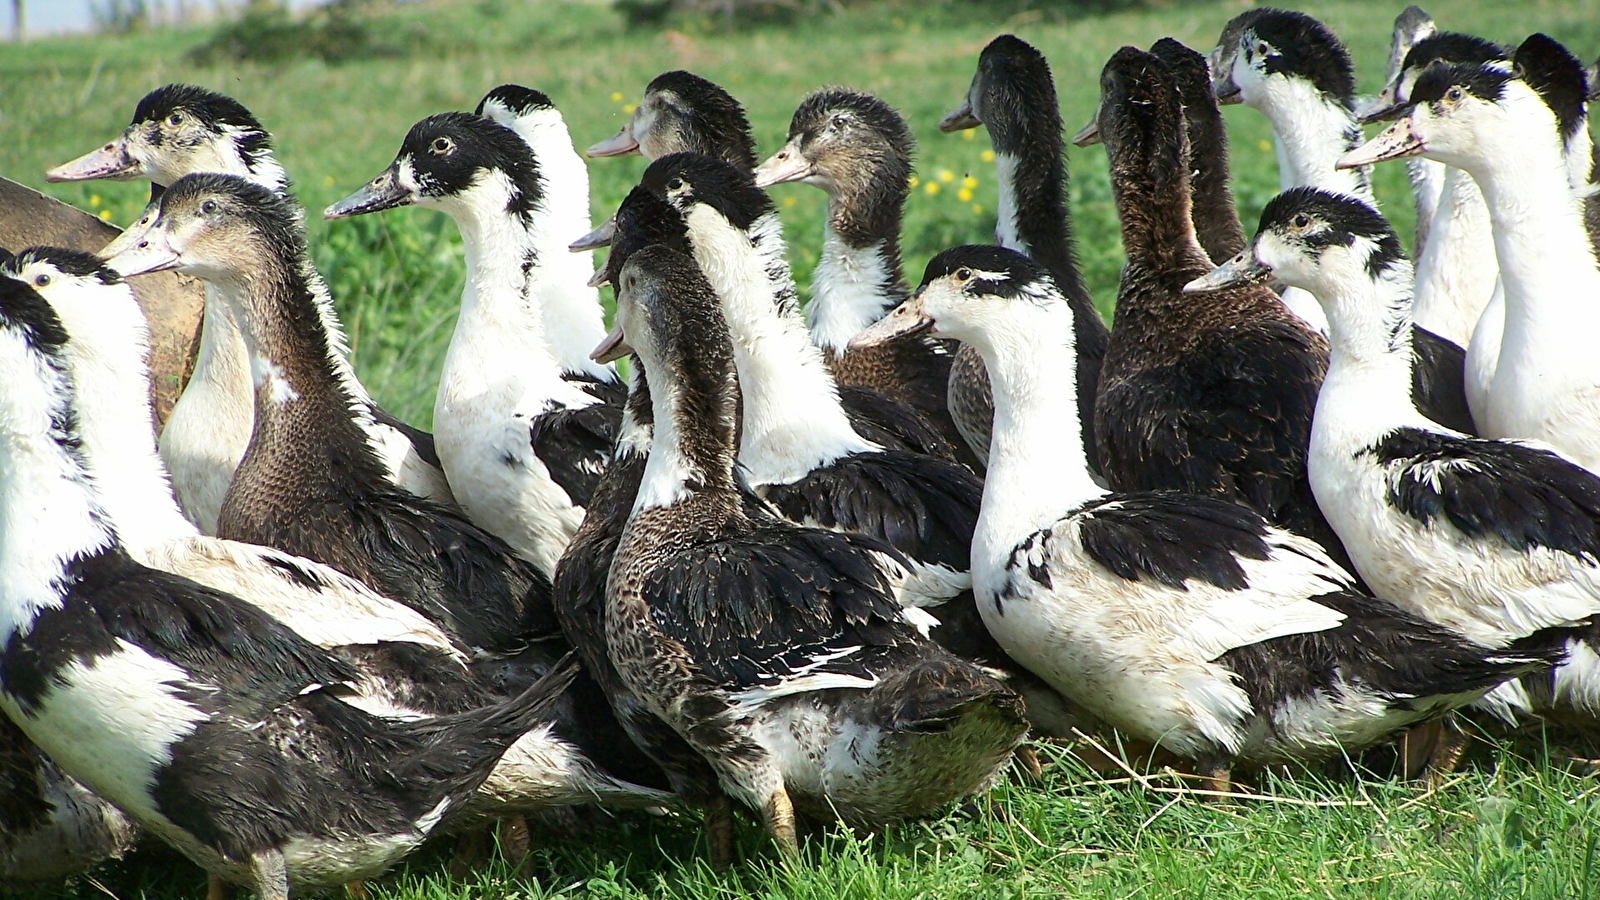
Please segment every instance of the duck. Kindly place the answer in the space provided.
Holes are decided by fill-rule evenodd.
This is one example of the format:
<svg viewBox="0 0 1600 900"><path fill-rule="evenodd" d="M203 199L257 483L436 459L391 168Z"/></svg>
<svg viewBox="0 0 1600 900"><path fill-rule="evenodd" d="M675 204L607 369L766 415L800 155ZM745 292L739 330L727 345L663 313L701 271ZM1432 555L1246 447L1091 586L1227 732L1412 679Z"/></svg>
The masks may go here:
<svg viewBox="0 0 1600 900"><path fill-rule="evenodd" d="M1305 456L1317 392L1327 365L1327 342L1266 287L1253 285L1200 298L1184 295L1183 286L1212 268L1190 220L1190 159L1183 106L1170 69L1158 56L1127 46L1106 62L1100 82L1098 133L1106 149L1126 259L1121 278L1111 340L1100 370L1099 392L1093 408L1101 468L1110 489L1121 491L1175 490L1218 495L1247 504L1274 524L1313 539L1340 559L1336 537L1321 516L1306 480Z"/></svg>
<svg viewBox="0 0 1600 900"><path fill-rule="evenodd" d="M374 717L340 699L354 673L348 666L238 597L138 564L122 548L80 460L70 402L75 387L60 356L69 337L49 306L23 282L0 278L0 370L9 373L0 418L0 464L10 475L0 487L0 569L9 588L0 609L0 711L68 774L115 804L143 827L225 882L248 885L269 900L373 877L411 851L475 791L507 746L538 722L574 672L564 664L513 699L463 714L416 723Z"/></svg>
<svg viewBox="0 0 1600 900"><path fill-rule="evenodd" d="M136 562L240 597L354 668L357 674L347 701L377 716L416 719L467 712L494 699L494 690L469 665L468 655L430 620L331 567L264 547L203 536L179 511L150 435L149 377L145 365L148 328L137 300L121 277L89 253L40 246L22 251L0 273L27 283L52 308L70 339L61 355L77 388L71 407L79 427L83 464L98 487L100 504L129 556ZM491 813L517 813L595 802L614 807L635 807L671 802L663 791L628 782L596 765L585 753L586 723L568 707L582 701L578 691L558 703L559 719L530 732L513 745L461 815L481 818Z"/></svg>
<svg viewBox="0 0 1600 900"><path fill-rule="evenodd" d="M1581 120L1585 87L1582 66L1555 40L1537 33L1516 48L1511 69L1496 64L1429 67L1410 91L1410 110L1381 134L1341 158L1340 165L1361 166L1388 159L1423 154L1468 172L1481 190L1489 212L1504 297L1504 334L1488 395L1472 416L1484 437L1540 440L1586 468L1600 467L1600 365L1580 336L1600 327L1591 299L1600 295L1600 270L1585 227L1582 205L1569 180L1568 130Z"/></svg>
<svg viewBox="0 0 1600 900"><path fill-rule="evenodd" d="M137 105L130 125L109 144L47 172L49 182L145 178L152 180L152 201L173 181L192 172L224 172L243 176L287 197L290 181L273 153L270 135L242 104L230 97L195 85L168 84L146 94ZM216 535L223 498L248 445L254 422L250 363L239 328L213 290L207 291L195 367L159 436L161 452L184 513L208 535ZM453 498L428 433L407 425L378 406L352 376L351 388L371 412L363 427L394 483L416 494L448 504ZM115 241L104 254L115 255Z"/></svg>
<svg viewBox="0 0 1600 900"><path fill-rule="evenodd" d="M1280 189L1309 184L1356 195L1375 203L1367 170L1340 170L1333 165L1340 155L1360 142L1361 134L1355 118L1355 73L1346 48L1332 31L1311 16L1295 11L1259 7L1240 14L1227 24L1212 55L1213 92L1220 104L1242 103L1258 110L1269 119L1276 139ZM1326 318L1314 302L1300 291L1288 291L1283 302L1321 333L1326 334Z"/></svg>
<svg viewBox="0 0 1600 900"><path fill-rule="evenodd" d="M1437 35L1440 31L1435 21L1426 11L1415 5L1407 7L1396 17L1391 34L1389 53L1385 68L1384 87L1377 96L1358 96L1353 107L1359 124L1366 125L1393 103L1395 87L1400 79L1409 53L1421 42ZM1425 251L1433 220L1440 207L1447 167L1434 161L1413 157L1406 162L1408 179L1415 203L1416 220L1413 249L1419 263ZM1213 260L1226 260L1235 254L1213 255ZM1460 346L1465 346L1466 338L1451 338Z"/></svg>
<svg viewBox="0 0 1600 900"><path fill-rule="evenodd" d="M628 122L615 135L588 148L586 154L591 157L612 157L638 153L649 161L674 152L689 152L716 157L748 173L756 168L755 147L747 117L741 104L719 85L689 71L673 70L658 75L648 83Z"/></svg>
<svg viewBox="0 0 1600 900"><path fill-rule="evenodd" d="M1362 749L1418 721L1435 718L1519 674L1550 665L1560 647L1495 650L1352 589L1353 579L1314 542L1272 525L1249 507L1226 498L1180 491L1107 491L1096 484L1086 463L1075 391L1055 389L1072 369L1075 312L1042 265L1008 248L974 245L946 250L933 258L915 295L860 338L863 342L905 331L930 330L951 335L981 351L993 382L996 417L983 505L972 548L974 585L986 625L1008 653L1122 733L1188 759L1215 791L1228 791L1236 768L1319 760Z"/></svg>
<svg viewBox="0 0 1600 900"><path fill-rule="evenodd" d="M546 294L585 293L596 314L600 310L594 288L586 286L593 267L565 250L570 241L588 231L587 196L551 192L552 179L528 143L509 127L472 113L445 113L426 117L411 127L392 163L368 184L325 210L324 218L335 219L408 206L436 209L449 215L461 230L468 271L460 311L441 374L434 410L436 447L458 503L474 523L507 542L517 554L550 576L577 527L616 439L625 391L612 370L578 372L573 381L552 348L556 342L571 344L567 335L547 331L542 308ZM581 224L567 205L582 199Z"/></svg>
<svg viewBox="0 0 1600 900"><path fill-rule="evenodd" d="M1083 410L1093 410L1102 360L1108 347L1109 331L1079 273L1073 249L1071 219L1067 201L1068 174L1063 143L1063 129L1052 72L1043 54L1013 34L1001 34L984 47L965 99L938 124L945 133L984 126L991 137L999 188L996 243L1031 256L1049 269L1078 310L1080 365L1074 383ZM979 354L962 347L952 367L951 407L960 412L958 421L980 459L987 454L993 410ZM1085 444L1098 449L1092 435L1086 431ZM1094 418L1085 416L1084 428L1094 428ZM1098 457L1091 456L1091 464L1098 467Z"/></svg>
<svg viewBox="0 0 1600 900"><path fill-rule="evenodd" d="M639 357L651 392L655 425L646 469L607 578L605 622L609 652L624 682L710 763L725 794L758 813L768 833L787 854L798 854L797 815L869 828L940 810L952 801L984 791L998 778L1028 729L1018 697L994 677L929 641L892 593L897 563L889 546L869 538L748 515L735 475L737 393L732 343L716 295L692 259L662 246L634 252L619 273L617 323L594 355L602 361L631 351Z"/></svg>
<svg viewBox="0 0 1600 900"><path fill-rule="evenodd" d="M776 232L777 212L767 195L739 170L707 157L679 153L653 162L641 182L664 198L684 220L690 253L714 290L731 339L740 397L737 463L743 487L771 505L777 516L792 523L866 535L887 543L902 555L909 574L897 591L900 602L931 614L938 623L932 637L947 650L1006 674L1029 702L1029 718L1042 732L1067 738L1082 720L1063 699L1018 670L984 629L971 595L969 552L983 485L971 470L954 461L880 446L859 434L839 400L822 349L809 340L778 241L759 248L747 238L750 232Z"/></svg>
<svg viewBox="0 0 1600 900"><path fill-rule="evenodd" d="M1413 360L1395 336L1403 334L1411 308L1412 270L1389 223L1362 199L1303 187L1281 194L1267 205L1250 249L1203 278L1197 289L1268 276L1314 291L1331 316L1333 357L1317 403L1310 458L1312 489L1364 578L1376 594L1495 651L1555 636L1564 646L1565 661L1540 678L1541 691L1497 690L1488 707L1507 719L1533 708L1579 714L1592 725L1600 707L1600 661L1591 624L1600 608L1600 477L1548 447L1515 441L1480 438L1447 429L1425 417L1402 390ZM1486 89L1458 73L1443 90ZM1417 84L1421 104L1437 104L1427 76ZM1484 186L1492 210L1495 194Z"/></svg>
<svg viewBox="0 0 1600 900"><path fill-rule="evenodd" d="M868 94L841 89L823 89L806 97L793 115L785 145L756 168L755 183L759 189L796 181L822 188L830 197L823 245L814 273L806 315L812 341L821 347L837 382L868 387L911 406L945 436L965 464L982 468L952 417L948 401L952 353L945 345L918 338L900 344L850 352L848 340L906 296L899 243L904 205L908 195L915 141L903 118L883 100Z"/></svg>

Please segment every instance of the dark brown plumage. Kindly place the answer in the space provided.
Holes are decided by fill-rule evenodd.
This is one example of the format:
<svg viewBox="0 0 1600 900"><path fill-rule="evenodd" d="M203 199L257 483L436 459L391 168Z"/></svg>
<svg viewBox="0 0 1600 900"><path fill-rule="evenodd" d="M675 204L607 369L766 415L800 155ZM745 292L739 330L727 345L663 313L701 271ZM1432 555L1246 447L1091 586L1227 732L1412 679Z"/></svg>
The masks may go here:
<svg viewBox="0 0 1600 900"><path fill-rule="evenodd" d="M1249 504L1269 520L1318 540L1344 563L1343 549L1312 498L1305 468L1312 414L1328 360L1328 344L1285 308L1269 288L1254 285L1195 296L1182 294L1183 284L1208 272L1211 264L1197 240L1190 218L1188 152L1180 98L1166 62L1135 48L1124 48L1110 59L1101 78L1100 132L1106 146L1127 260L1119 290L1115 325L1102 373L1095 413L1104 474L1114 490L1174 489L1227 496Z"/></svg>

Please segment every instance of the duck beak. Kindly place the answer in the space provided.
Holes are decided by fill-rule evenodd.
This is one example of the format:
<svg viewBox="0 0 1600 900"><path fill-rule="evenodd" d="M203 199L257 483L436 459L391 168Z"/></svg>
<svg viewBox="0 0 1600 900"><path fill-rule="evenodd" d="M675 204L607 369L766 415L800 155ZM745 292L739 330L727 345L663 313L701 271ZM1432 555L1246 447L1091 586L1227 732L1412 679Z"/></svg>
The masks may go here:
<svg viewBox="0 0 1600 900"><path fill-rule="evenodd" d="M895 339L928 331L936 325L935 321L924 309L923 295L919 293L896 307L881 319L855 336L847 346L852 349L877 346Z"/></svg>
<svg viewBox="0 0 1600 900"><path fill-rule="evenodd" d="M1252 248L1247 247L1244 251L1209 273L1186 284L1182 289L1184 293L1194 294L1219 290L1262 282L1272 275L1271 269L1256 259Z"/></svg>
<svg viewBox="0 0 1600 900"><path fill-rule="evenodd" d="M1088 123L1084 126L1071 138L1071 142L1074 146L1085 147L1101 143L1101 139L1098 121L1100 107L1097 102L1097 107Z"/></svg>
<svg viewBox="0 0 1600 900"><path fill-rule="evenodd" d="M796 141L790 141L779 151L758 166L754 173L754 183L759 188L765 188L773 185L804 180L813 174L813 167L800 152Z"/></svg>
<svg viewBox="0 0 1600 900"><path fill-rule="evenodd" d="M585 154L590 157L616 157L640 151L640 146L632 133L632 123L630 119L616 134L589 147Z"/></svg>
<svg viewBox="0 0 1600 900"><path fill-rule="evenodd" d="M169 237L165 229L153 225L127 231L101 252L107 266L125 277L178 268L181 262L180 253L171 246Z"/></svg>
<svg viewBox="0 0 1600 900"><path fill-rule="evenodd" d="M590 354L591 360L602 364L611 363L633 352L632 348L627 345L620 324L616 324L596 348Z"/></svg>
<svg viewBox="0 0 1600 900"><path fill-rule="evenodd" d="M397 169L393 165L368 183L351 194L326 208L323 213L325 220L337 220L414 204L417 198L414 193L400 186Z"/></svg>
<svg viewBox="0 0 1600 900"><path fill-rule="evenodd" d="M133 179L145 173L143 164L131 157L127 152L126 137L122 136L98 149L69 162L48 170L45 176L48 182L69 182L104 179L123 180Z"/></svg>
<svg viewBox="0 0 1600 900"><path fill-rule="evenodd" d="M1392 120L1399 114L1406 110L1406 106L1395 101L1395 85L1391 84L1386 86L1382 91L1358 112L1357 121L1359 125L1367 125L1382 121Z"/></svg>
<svg viewBox="0 0 1600 900"><path fill-rule="evenodd" d="M1377 136L1340 157L1336 162L1336 168L1342 169L1355 168L1383 161L1420 155L1424 149L1424 143L1414 130L1411 117L1407 116L1392 124Z"/></svg>
<svg viewBox="0 0 1600 900"><path fill-rule="evenodd" d="M616 219L613 215L598 227L569 244L569 251L577 253L610 246L616 235Z"/></svg>
<svg viewBox="0 0 1600 900"><path fill-rule="evenodd" d="M1211 85L1214 96L1219 105L1228 105L1242 102L1241 91L1230 73L1220 76L1214 76Z"/></svg>
<svg viewBox="0 0 1600 900"><path fill-rule="evenodd" d="M948 133L975 128L983 124L973 111L970 98L963 99L959 106L941 120L938 127L943 132Z"/></svg>
<svg viewBox="0 0 1600 900"><path fill-rule="evenodd" d="M609 258L606 264L596 270L586 283L590 288L598 288L606 285L610 283L609 270Z"/></svg>

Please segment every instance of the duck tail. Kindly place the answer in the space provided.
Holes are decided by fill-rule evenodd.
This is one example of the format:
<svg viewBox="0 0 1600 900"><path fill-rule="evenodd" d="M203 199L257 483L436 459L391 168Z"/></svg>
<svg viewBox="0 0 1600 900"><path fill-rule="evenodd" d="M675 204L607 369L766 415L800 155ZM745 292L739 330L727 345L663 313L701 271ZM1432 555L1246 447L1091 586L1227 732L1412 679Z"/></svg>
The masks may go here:
<svg viewBox="0 0 1600 900"><path fill-rule="evenodd" d="M974 664L940 650L882 680L872 691L875 721L885 722L894 733L936 733L950 730L969 716L980 715L994 720L1002 730L1015 730L1018 741L1026 733L1027 723L1023 701L1019 695L993 675Z"/></svg>

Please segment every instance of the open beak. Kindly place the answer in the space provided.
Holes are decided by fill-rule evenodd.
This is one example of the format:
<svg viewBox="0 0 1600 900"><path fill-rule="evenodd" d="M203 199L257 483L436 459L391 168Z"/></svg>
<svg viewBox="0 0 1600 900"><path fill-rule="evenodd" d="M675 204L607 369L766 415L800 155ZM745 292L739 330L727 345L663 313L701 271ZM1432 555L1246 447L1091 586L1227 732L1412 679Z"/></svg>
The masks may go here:
<svg viewBox="0 0 1600 900"><path fill-rule="evenodd" d="M847 346L852 349L881 345L895 339L928 331L934 327L936 321L924 311L923 294L919 293L896 307L881 319L856 335Z"/></svg>
<svg viewBox="0 0 1600 900"><path fill-rule="evenodd" d="M98 149L69 162L48 170L45 176L48 182L66 182L104 179L127 180L144 174L144 166L138 161L133 159L127 152L125 136L118 138Z"/></svg>
<svg viewBox="0 0 1600 900"><path fill-rule="evenodd" d="M410 205L416 202L416 195L400 186L396 168L392 166L368 183L351 194L326 208L322 214L326 220L336 220Z"/></svg>
<svg viewBox="0 0 1600 900"><path fill-rule="evenodd" d="M632 348L626 344L620 323L615 325L596 348L591 352L590 357L593 361L603 364L613 362L633 352Z"/></svg>
<svg viewBox="0 0 1600 900"><path fill-rule="evenodd" d="M127 231L102 252L107 266L125 277L178 268L181 261L178 251L171 246L166 230L153 226Z"/></svg>
<svg viewBox="0 0 1600 900"><path fill-rule="evenodd" d="M1101 143L1098 119L1100 108L1098 103L1096 109L1088 123L1084 126L1071 138L1071 142L1074 146L1085 147Z"/></svg>
<svg viewBox="0 0 1600 900"><path fill-rule="evenodd" d="M1202 293L1263 282L1271 276L1272 270L1257 260L1250 246L1233 258L1209 273L1186 284L1182 289L1184 293Z"/></svg>
<svg viewBox="0 0 1600 900"><path fill-rule="evenodd" d="M975 128L983 124L981 120L977 118L972 109L970 98L964 98L958 107L943 118L940 122L938 127L943 132L948 133Z"/></svg>
<svg viewBox="0 0 1600 900"><path fill-rule="evenodd" d="M609 246L613 242L616 232L616 218L612 216L596 228L569 244L569 251L575 253L588 251Z"/></svg>
<svg viewBox="0 0 1600 900"><path fill-rule="evenodd" d="M616 134L589 147L585 154L590 157L613 157L625 155L639 151L640 145L633 135L632 130L632 120L629 121Z"/></svg>
<svg viewBox="0 0 1600 900"><path fill-rule="evenodd" d="M1342 169L1355 168L1383 161L1420 155L1424 149L1423 141L1415 132L1410 115L1408 115L1392 124L1377 136L1340 157L1336 162L1336 168Z"/></svg>
<svg viewBox="0 0 1600 900"><path fill-rule="evenodd" d="M813 169L809 161L800 153L796 142L791 141L779 151L758 166L753 174L756 187L763 188L778 184L803 180L813 174Z"/></svg>

